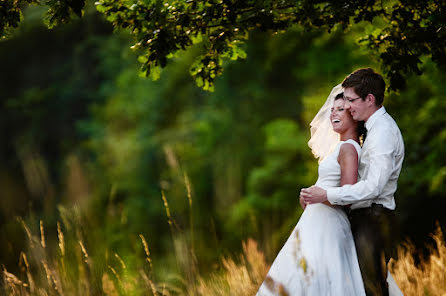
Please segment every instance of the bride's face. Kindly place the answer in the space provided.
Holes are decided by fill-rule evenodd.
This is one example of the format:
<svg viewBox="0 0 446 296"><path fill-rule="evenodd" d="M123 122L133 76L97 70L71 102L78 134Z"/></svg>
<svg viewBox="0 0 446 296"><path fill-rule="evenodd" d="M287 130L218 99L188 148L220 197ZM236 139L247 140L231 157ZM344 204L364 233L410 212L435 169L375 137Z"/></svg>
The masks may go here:
<svg viewBox="0 0 446 296"><path fill-rule="evenodd" d="M338 99L334 101L333 106L331 109L330 119L332 124L333 128L334 131L341 134L351 128L356 128L357 123L354 121L350 113L344 108L345 102L343 99Z"/></svg>

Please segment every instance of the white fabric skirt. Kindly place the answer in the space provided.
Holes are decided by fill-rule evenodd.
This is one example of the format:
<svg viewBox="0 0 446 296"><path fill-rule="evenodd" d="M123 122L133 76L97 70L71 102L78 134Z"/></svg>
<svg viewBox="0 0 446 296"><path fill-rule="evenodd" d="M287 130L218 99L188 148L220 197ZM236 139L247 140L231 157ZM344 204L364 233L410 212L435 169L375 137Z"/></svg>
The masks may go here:
<svg viewBox="0 0 446 296"><path fill-rule="evenodd" d="M307 295L311 296L336 295L342 296L355 295L365 295L364 287L357 258L354 241L351 231L349 220L342 209L321 204L308 205L290 236L274 261L265 280L258 291L256 296L281 295Z"/></svg>

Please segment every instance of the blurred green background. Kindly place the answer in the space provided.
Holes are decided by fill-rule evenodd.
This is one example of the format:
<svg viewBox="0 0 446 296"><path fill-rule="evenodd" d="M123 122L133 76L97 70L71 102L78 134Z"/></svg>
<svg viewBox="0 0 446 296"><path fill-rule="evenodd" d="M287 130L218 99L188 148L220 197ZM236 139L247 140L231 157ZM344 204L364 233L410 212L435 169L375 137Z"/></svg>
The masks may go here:
<svg viewBox="0 0 446 296"><path fill-rule="evenodd" d="M374 28L360 23L346 34L336 28L329 34L322 30L307 31L297 27L271 37L268 33L254 32L245 46L248 58L227 64L223 75L217 79L214 92L206 92L197 87L189 73L189 67L201 50L198 45L177 55L156 81L138 76L138 53L130 49L131 41L125 32L117 33L97 13L89 12L82 19L49 31L41 20L42 9L32 7L27 9L24 22L11 38L0 41L0 131L1 135L0 156L0 261L7 270L17 271L20 253L29 247L20 218L37 234L39 230L39 220L43 221L47 241L57 241L57 222L61 221L66 237L74 223L92 258L100 257L110 251L116 252L129 264L142 256L140 233L147 239L157 277L164 278L184 268L195 266L203 274L213 270L220 256L239 253L243 239L254 238L271 262L302 214L298 199L298 189L314 184L317 178L317 163L308 148L309 123L334 86L356 68L370 66L380 72L378 54L360 46L359 40ZM386 93L385 106L400 126L405 141L406 155L396 195L400 231L395 240L410 238L420 248L430 243L429 235L435 228L435 220L445 226L446 128L446 73L428 61L423 65L424 75L408 77L408 90ZM195 264L178 262L178 250L192 252ZM179 246L177 237L183 237L187 245ZM170 218L165 214L167 204Z"/></svg>

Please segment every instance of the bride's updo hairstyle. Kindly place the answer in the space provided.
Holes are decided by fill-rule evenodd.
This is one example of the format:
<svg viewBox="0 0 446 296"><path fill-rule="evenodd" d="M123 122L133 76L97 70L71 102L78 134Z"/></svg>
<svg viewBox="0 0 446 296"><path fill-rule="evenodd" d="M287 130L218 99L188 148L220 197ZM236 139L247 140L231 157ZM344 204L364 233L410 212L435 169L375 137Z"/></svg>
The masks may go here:
<svg viewBox="0 0 446 296"><path fill-rule="evenodd" d="M360 145L362 146L367 134L367 130L365 127L365 122L363 121L358 121L357 130L360 141ZM334 100L335 101L339 99L344 99L344 92L337 94Z"/></svg>
<svg viewBox="0 0 446 296"><path fill-rule="evenodd" d="M335 101L339 99L344 99L344 95L342 91L341 93L337 94L334 100Z"/></svg>
<svg viewBox="0 0 446 296"><path fill-rule="evenodd" d="M342 84L342 88L353 88L356 94L360 96L363 101L365 98L368 94L373 94L375 97L375 105L380 106L383 102L384 98L385 86L385 82L382 76L374 71L372 68L363 68L355 71L345 78Z"/></svg>

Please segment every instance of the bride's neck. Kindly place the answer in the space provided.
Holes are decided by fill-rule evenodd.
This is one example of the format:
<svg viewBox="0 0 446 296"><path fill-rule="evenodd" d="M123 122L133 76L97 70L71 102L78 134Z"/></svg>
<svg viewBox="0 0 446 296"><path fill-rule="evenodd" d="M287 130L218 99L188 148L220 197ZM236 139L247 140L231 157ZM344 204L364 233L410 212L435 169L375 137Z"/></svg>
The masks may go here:
<svg viewBox="0 0 446 296"><path fill-rule="evenodd" d="M359 143L359 137L357 131L353 130L348 130L341 134L340 135L340 139L341 141L345 141L350 139L354 140Z"/></svg>

